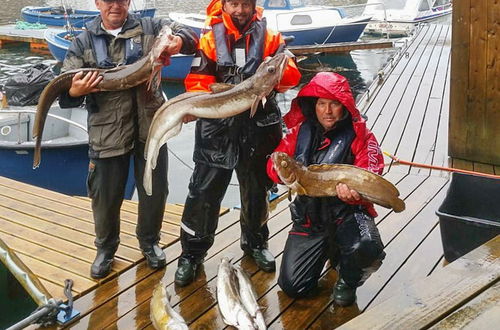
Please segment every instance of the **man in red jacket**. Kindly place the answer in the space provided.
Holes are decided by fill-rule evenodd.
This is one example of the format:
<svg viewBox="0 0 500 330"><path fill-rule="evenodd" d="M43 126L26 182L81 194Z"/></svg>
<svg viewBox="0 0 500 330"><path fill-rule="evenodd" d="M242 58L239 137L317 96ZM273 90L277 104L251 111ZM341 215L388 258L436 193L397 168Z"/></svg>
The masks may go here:
<svg viewBox="0 0 500 330"><path fill-rule="evenodd" d="M269 231L266 223L268 215L267 191L273 185L266 174L266 158L278 144L281 138L281 114L274 97L277 92L283 92L297 84L301 76L293 60L290 60L279 83L271 94L267 96L267 103L260 105L254 117L250 118L248 111L236 116L224 119L198 119L196 125L194 156L195 168L192 175L181 223L181 233L182 251L175 276L175 284L182 286L191 283L195 278L198 266L202 263L208 249L213 245L220 207L234 169L237 175L240 186L241 208L240 222L241 228L240 247L252 257L260 268L269 272L275 270L275 261L267 246ZM260 64L265 58L284 51L285 44L280 34L267 29L266 21L262 19L262 8L256 7L255 0L213 0L207 9L208 18L207 23L212 29L201 37L198 50L193 62L191 70L185 81L186 91L208 92L210 84L218 82L237 84L253 75Z"/></svg>
<svg viewBox="0 0 500 330"><path fill-rule="evenodd" d="M292 297L302 297L314 292L326 261L330 259L333 267L338 266L339 278L334 288L333 297L337 305L345 306L353 304L356 298L356 289L375 271L379 268L385 256L381 239L374 222L376 214L372 204L362 199L357 191L351 189L346 185L341 183L336 186L338 197L319 197L297 196L290 206L293 225L286 242L278 283L285 293ZM307 85L302 88L292 103L291 109L284 119L291 132L284 137L275 151L284 152L307 166L313 164L351 164L379 174L383 171L383 158L377 141L369 130L355 105L347 79L335 73L322 72L316 75ZM269 158L267 166L268 175L274 182L281 182Z"/></svg>

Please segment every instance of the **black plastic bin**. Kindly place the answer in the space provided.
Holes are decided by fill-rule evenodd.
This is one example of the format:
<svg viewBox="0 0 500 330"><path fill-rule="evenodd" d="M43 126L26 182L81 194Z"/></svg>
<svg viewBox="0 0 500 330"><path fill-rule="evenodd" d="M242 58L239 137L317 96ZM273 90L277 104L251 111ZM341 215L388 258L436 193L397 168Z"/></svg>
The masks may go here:
<svg viewBox="0 0 500 330"><path fill-rule="evenodd" d="M457 173L452 173L452 180L445 199L436 213L439 217L440 227L443 247L445 259L450 262L460 257L496 236L500 234L500 179L491 178Z"/></svg>

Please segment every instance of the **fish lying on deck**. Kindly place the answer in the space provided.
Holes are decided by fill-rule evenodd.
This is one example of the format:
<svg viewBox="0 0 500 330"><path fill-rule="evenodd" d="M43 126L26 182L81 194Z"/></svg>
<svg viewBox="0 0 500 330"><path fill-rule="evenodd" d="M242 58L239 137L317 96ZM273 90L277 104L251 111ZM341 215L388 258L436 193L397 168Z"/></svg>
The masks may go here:
<svg viewBox="0 0 500 330"><path fill-rule="evenodd" d="M336 187L337 183L343 183L359 193L362 198L379 205L387 208L391 208L396 212L402 212L405 208L405 202L399 198L399 192L393 184L379 175L364 169L355 166L343 164L333 164L311 165L306 167L282 152L274 152L271 156L275 169L282 182L298 194L314 197L333 196L337 196Z"/></svg>
<svg viewBox="0 0 500 330"><path fill-rule="evenodd" d="M152 297L150 303L150 317L153 325L155 329L160 330L187 330L188 327L184 320L171 306L169 302L170 298L164 286L160 280L153 291Z"/></svg>
<svg viewBox="0 0 500 330"><path fill-rule="evenodd" d="M235 269L227 257L222 258L222 259L218 269L217 282L217 295L218 305L224 321L227 325L231 325L239 329L262 329L259 328L242 301L240 290L248 290L248 287L243 283L240 284L238 276Z"/></svg>
<svg viewBox="0 0 500 330"><path fill-rule="evenodd" d="M252 117L262 100L266 97L280 80L288 60L288 55L281 53L263 61L252 77L231 88L211 93L185 93L180 95L161 106L154 116L149 131L145 150L146 166L144 176L144 187L147 194L152 195L152 171L155 167L159 150L170 138L178 134L182 128L183 118L187 115L192 115L201 118L223 118L232 117L249 109Z"/></svg>
<svg viewBox="0 0 500 330"><path fill-rule="evenodd" d="M260 307L257 302L257 296L250 278L246 272L242 269L240 265L236 265L234 268L238 280L239 288L240 298L243 305L252 318L257 329L262 330L267 329L265 321Z"/></svg>
<svg viewBox="0 0 500 330"><path fill-rule="evenodd" d="M33 129L33 138L36 138L33 164L33 168L37 168L40 164L42 135L47 115L52 104L60 94L70 89L73 77L80 72L86 74L97 71L102 78L101 82L96 86L102 91L116 91L128 89L148 81L148 90L152 87L153 81L156 77L156 88L158 88L160 81L161 70L163 63L159 58L165 49L167 49L171 42L172 34L171 28L165 25L157 36L149 53L136 62L132 64L120 66L110 69L82 68L68 71L58 76L54 79L45 87L40 96L37 107Z"/></svg>

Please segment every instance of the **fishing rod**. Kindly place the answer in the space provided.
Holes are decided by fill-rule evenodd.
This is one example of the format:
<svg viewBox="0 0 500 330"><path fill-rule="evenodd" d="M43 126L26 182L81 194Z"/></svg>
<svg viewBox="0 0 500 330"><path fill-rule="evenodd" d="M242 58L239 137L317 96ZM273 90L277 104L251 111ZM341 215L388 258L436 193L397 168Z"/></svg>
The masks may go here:
<svg viewBox="0 0 500 330"><path fill-rule="evenodd" d="M455 168L432 165L420 163L413 162L402 160L386 151L383 151L384 154L389 157L395 162L399 164L424 168L437 170L441 170L451 172L456 172L460 173L467 174L482 176L491 178L500 179L500 176L498 175L483 173L474 171Z"/></svg>

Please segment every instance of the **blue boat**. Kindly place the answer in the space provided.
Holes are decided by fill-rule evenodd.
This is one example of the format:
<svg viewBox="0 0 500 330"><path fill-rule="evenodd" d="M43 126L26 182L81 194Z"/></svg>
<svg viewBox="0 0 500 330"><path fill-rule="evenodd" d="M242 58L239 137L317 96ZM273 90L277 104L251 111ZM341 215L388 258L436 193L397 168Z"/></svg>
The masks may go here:
<svg viewBox="0 0 500 330"><path fill-rule="evenodd" d="M265 0L263 3L264 10L263 15L267 21L267 25L270 29L281 32L284 37L293 37L292 41L288 42L289 45L308 45L347 42L353 42L359 39L371 17L363 15L350 17L344 9L340 7L322 6L306 6L303 0ZM206 15L198 14L189 14L172 12L169 15L171 19L188 26L200 34L209 28L205 24Z"/></svg>
<svg viewBox="0 0 500 330"><path fill-rule="evenodd" d="M47 29L45 32L44 37L47 42L49 50L55 59L61 62L64 60L67 50L70 45L73 38L81 32L81 30L76 30L73 32L68 32L58 29ZM193 57L192 55L186 55L178 54L171 57L171 64L162 68L162 79L167 80L183 80L189 71Z"/></svg>
<svg viewBox="0 0 500 330"><path fill-rule="evenodd" d="M34 144L31 134L35 111L35 107L11 107L7 110L0 110L0 176L5 177L70 195L81 196L87 196L86 180L88 171L88 136L86 132L86 125L87 111L83 108L62 109L57 106L53 106L45 124L44 137L42 144L42 162L37 169L32 169ZM129 175L129 179L127 183L125 197L131 200L135 187L135 181L133 175ZM130 174L133 174L133 166L131 162Z"/></svg>
<svg viewBox="0 0 500 330"><path fill-rule="evenodd" d="M44 24L50 26L71 26L77 28L82 28L86 22L90 21L99 15L99 11L91 10L76 10L68 8L58 7L40 7L28 6L21 9L22 18L27 22ZM146 9L132 10L131 13L145 17L153 17L157 8L144 8Z"/></svg>

